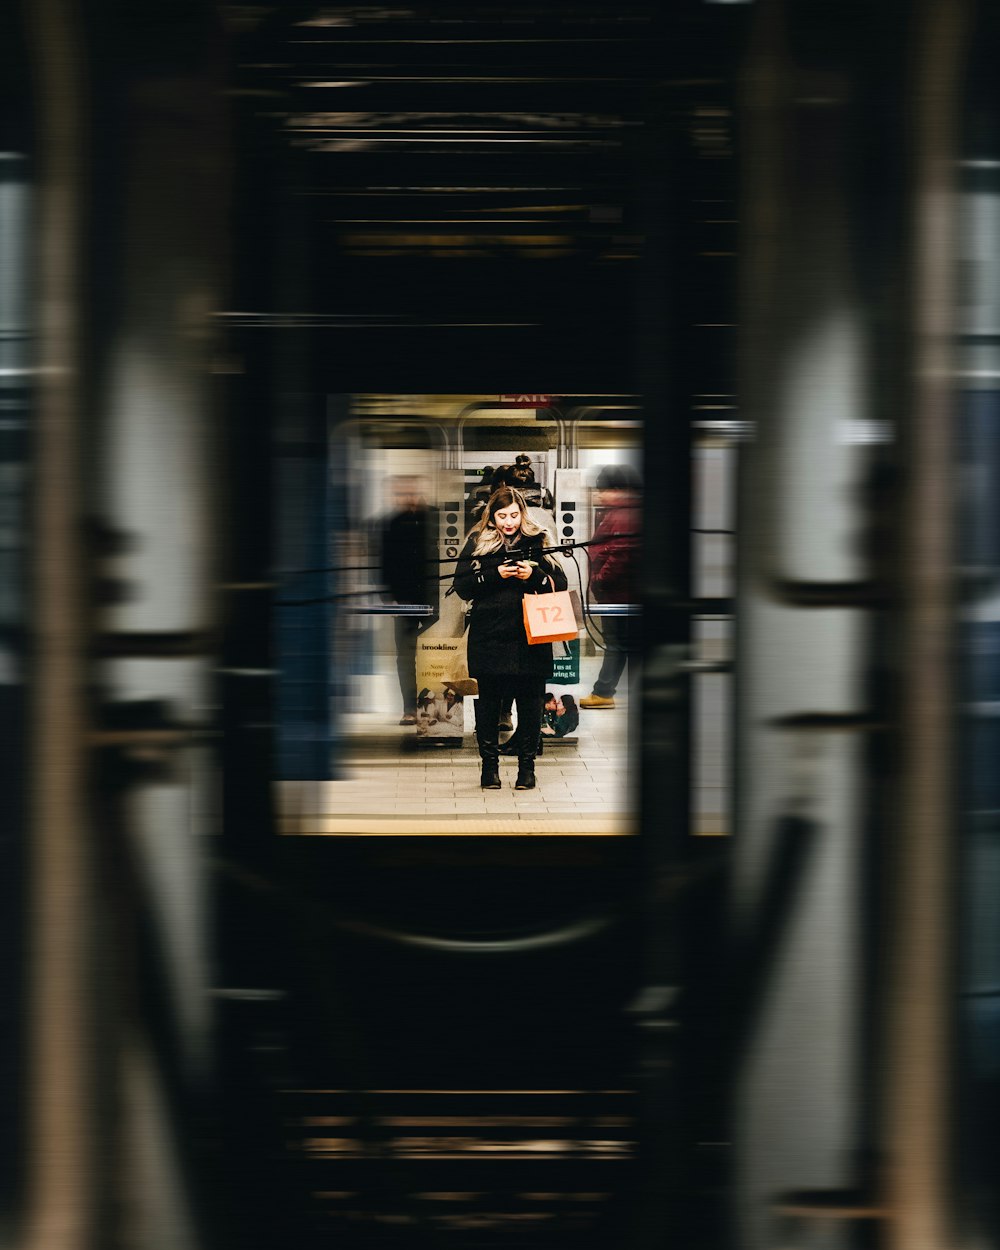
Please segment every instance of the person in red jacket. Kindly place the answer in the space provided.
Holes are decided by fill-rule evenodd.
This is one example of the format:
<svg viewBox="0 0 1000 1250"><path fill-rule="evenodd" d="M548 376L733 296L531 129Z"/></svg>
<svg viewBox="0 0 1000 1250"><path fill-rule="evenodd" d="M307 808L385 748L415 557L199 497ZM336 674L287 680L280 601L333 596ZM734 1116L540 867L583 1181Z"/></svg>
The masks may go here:
<svg viewBox="0 0 1000 1250"><path fill-rule="evenodd" d="M590 596L596 602L609 604L637 604L639 600L639 570L641 513L638 474L626 465L608 465L601 469L596 482L596 504L604 510L595 529L590 548ZM631 655L638 645L638 619L630 616L604 616L602 622L605 650L602 665L592 693L580 700L579 706L586 709L613 708L615 691Z"/></svg>

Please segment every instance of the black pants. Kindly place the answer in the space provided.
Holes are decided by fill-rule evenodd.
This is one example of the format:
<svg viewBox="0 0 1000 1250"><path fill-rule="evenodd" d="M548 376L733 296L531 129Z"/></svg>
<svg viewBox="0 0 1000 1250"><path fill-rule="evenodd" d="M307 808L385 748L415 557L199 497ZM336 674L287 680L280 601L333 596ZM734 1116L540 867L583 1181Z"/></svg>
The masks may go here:
<svg viewBox="0 0 1000 1250"><path fill-rule="evenodd" d="M605 650L600 672L594 684L593 693L605 698L613 697L625 668L636 648L638 640L637 622L630 618L605 617L602 622L602 628Z"/></svg>
<svg viewBox="0 0 1000 1250"><path fill-rule="evenodd" d="M401 699L404 713L415 713L417 704L416 671L416 658L417 642L423 622L419 618L407 617L395 617L394 622L395 641L397 656L397 670Z"/></svg>
<svg viewBox="0 0 1000 1250"><path fill-rule="evenodd" d="M517 715L519 742L532 745L524 753L533 759L540 732L546 679L542 677L506 674L484 677L478 674L479 695L476 701L476 722L477 734L484 741L496 741L501 711L505 699L512 695L517 707Z"/></svg>

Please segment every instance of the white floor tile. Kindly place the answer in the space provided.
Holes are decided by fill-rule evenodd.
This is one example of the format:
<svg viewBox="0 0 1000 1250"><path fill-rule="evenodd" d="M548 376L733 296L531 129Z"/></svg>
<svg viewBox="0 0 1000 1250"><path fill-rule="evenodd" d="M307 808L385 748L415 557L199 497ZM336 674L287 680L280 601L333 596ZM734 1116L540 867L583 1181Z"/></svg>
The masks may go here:
<svg viewBox="0 0 1000 1250"><path fill-rule="evenodd" d="M278 799L289 829L297 826L301 832L348 831L352 816L374 829L392 829L394 821L412 817L433 832L465 820L479 821L493 832L531 830L533 822L590 822L606 817L608 830L624 829L634 779L629 778L629 719L626 695L613 710L582 711L576 745L547 743L544 755L536 761L537 789L518 793L512 789L518 762L506 757L501 760L502 791L482 791L478 785L480 765L472 736L474 720L471 708L467 710L467 730L462 748L448 749L418 746L411 730L396 726L398 690L385 676L357 680L359 705L368 710L348 716L350 758L345 768L346 779L335 782L278 783ZM725 804L724 776L720 764L705 760L698 772L694 807L698 831L716 832ZM599 657L584 657L580 687L570 691L578 698L589 692L600 663Z"/></svg>

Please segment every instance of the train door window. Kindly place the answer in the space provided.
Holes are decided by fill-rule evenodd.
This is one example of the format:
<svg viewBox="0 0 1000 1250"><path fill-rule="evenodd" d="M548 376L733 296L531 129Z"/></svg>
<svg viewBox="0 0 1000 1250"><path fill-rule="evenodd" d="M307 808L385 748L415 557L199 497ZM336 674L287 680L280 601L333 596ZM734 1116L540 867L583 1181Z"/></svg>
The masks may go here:
<svg viewBox="0 0 1000 1250"><path fill-rule="evenodd" d="M619 652L635 637L637 586L607 573L593 535L610 533L617 556L627 557L641 530L641 419L637 402L509 408L490 396L358 395L330 400L324 543L312 546L312 563L330 571L328 612L316 618L328 670L327 736L305 772L279 766L283 828L292 834L558 832L618 835L633 832L638 686ZM550 536L551 557L565 574L576 613L576 638L555 644L551 677L546 680L537 788L516 794L518 707L500 706L501 790L481 789L476 720L476 673L468 671L468 605L451 589L458 557L497 484L517 483L532 523ZM735 472L740 433L731 423L707 422L696 428L693 451L692 590L699 607L692 628L695 658L691 705L691 832L698 835L728 834ZM304 610L282 614L280 716L294 715L303 667ZM303 511L298 495L278 510Z"/></svg>
<svg viewBox="0 0 1000 1250"><path fill-rule="evenodd" d="M693 622L692 639L696 660L692 694L692 754L691 763L692 833L705 836L730 833L730 817L729 734L732 694L733 617L730 609L735 587L734 569L736 473L740 432L732 422L701 422L696 428L693 455L692 573L694 598L703 606Z"/></svg>
<svg viewBox="0 0 1000 1250"><path fill-rule="evenodd" d="M496 396L358 395L330 403L328 554L334 585L329 641L332 738L328 772L312 778L286 776L280 781L283 830L289 833L561 833L617 836L633 832L630 771L634 759L636 683L629 680L627 657L607 663L609 651L621 648L639 608L627 579L596 579L589 543L597 523L617 508L613 546L624 559L639 542L626 520L637 517L642 430L635 403L608 410L565 401L558 406L505 403ZM524 529L543 536L541 555L565 574L575 615L572 637L554 643L551 674L541 682L544 702L533 791L514 791L518 760L532 755L517 739L519 704L501 699L499 726L501 790L482 789L476 726L476 673L468 671L469 605L452 588L461 548L480 521L492 490L504 483L520 491L528 512ZM586 706L597 690L601 702Z"/></svg>

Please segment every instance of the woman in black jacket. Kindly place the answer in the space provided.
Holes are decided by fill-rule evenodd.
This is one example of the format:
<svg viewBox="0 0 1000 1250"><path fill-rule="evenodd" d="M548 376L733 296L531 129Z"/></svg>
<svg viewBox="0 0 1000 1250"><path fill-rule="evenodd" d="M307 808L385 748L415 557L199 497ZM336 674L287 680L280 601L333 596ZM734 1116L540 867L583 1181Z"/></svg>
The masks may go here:
<svg viewBox="0 0 1000 1250"><path fill-rule="evenodd" d="M549 535L529 517L523 495L511 486L501 486L490 498L478 523L470 533L457 564L453 587L462 599L472 601L468 646L468 673L479 682L479 694L476 706L476 732L482 765L481 788L499 789L499 718L503 697L512 693L517 705L518 731L526 749L520 753L515 789L534 789L534 757L540 732L543 697L547 678L552 674L552 644L528 644L523 621L522 601L526 593L567 589L565 573L553 558L542 553L542 548L554 545Z"/></svg>

